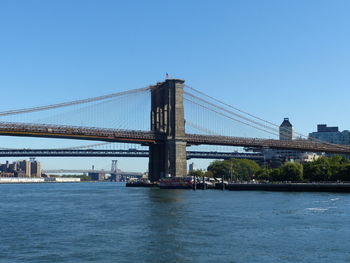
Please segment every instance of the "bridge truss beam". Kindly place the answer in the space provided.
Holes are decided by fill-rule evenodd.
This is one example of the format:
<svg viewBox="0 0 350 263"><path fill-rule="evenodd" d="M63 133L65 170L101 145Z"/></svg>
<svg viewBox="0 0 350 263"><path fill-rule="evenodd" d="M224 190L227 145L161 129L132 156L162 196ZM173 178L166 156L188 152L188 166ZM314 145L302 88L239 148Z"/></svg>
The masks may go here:
<svg viewBox="0 0 350 263"><path fill-rule="evenodd" d="M0 157L126 157L145 158L149 157L149 150L103 150L87 149L83 150L71 149L7 149L5 150L0 150ZM231 158L246 159L256 160L259 161L263 159L263 155L258 153L250 153L228 152L206 151L187 151L187 159L227 159Z"/></svg>

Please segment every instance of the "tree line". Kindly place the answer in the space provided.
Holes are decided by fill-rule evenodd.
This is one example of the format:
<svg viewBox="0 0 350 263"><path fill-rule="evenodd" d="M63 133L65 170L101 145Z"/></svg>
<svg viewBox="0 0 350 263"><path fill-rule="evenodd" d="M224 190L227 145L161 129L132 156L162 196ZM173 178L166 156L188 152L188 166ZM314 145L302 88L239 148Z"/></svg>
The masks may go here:
<svg viewBox="0 0 350 263"><path fill-rule="evenodd" d="M284 181L299 182L327 182L350 181L350 161L338 155L331 157L321 157L314 161L301 164L296 162L287 162L276 168L262 167L253 161L245 159L232 159L220 161L221 160L214 161L209 165L206 172L196 170L190 173L190 175L202 176L220 178L224 177L225 180L234 181L253 181L251 180L270 182L280 182Z"/></svg>

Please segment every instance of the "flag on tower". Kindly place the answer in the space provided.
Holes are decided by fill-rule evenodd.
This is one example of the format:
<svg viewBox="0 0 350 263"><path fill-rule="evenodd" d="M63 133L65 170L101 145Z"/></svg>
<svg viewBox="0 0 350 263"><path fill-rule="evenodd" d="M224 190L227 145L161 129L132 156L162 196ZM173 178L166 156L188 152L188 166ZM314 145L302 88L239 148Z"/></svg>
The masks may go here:
<svg viewBox="0 0 350 263"><path fill-rule="evenodd" d="M169 75L170 74L166 73L166 79L169 79Z"/></svg>

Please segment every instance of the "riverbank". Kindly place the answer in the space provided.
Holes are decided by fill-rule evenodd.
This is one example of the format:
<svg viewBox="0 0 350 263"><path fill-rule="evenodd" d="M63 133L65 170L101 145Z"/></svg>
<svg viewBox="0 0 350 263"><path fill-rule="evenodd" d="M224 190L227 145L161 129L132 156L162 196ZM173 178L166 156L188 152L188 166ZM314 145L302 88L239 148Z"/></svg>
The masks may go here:
<svg viewBox="0 0 350 263"><path fill-rule="evenodd" d="M350 193L350 183L233 183L229 184L225 184L224 190L237 191L268 191L291 192L329 192L346 193ZM156 183L144 183L140 182L138 183L127 183L125 187L159 187L162 189L203 189L203 188L203 184L199 183L198 184L186 187L169 185L168 187L160 187L160 185ZM222 184L218 183L213 187L205 187L204 189L207 190L213 189L214 190L222 190Z"/></svg>
<svg viewBox="0 0 350 263"><path fill-rule="evenodd" d="M228 185L227 189L233 191L269 191L292 192L331 192L346 193L350 193L350 183L279 183L270 183L252 184L248 184L250 183L244 184L235 183Z"/></svg>
<svg viewBox="0 0 350 263"><path fill-rule="evenodd" d="M64 178L56 177L52 178L40 177L36 178L20 177L0 177L0 184L11 184L16 183L14 184L21 183L52 183L77 182L81 182L80 178Z"/></svg>

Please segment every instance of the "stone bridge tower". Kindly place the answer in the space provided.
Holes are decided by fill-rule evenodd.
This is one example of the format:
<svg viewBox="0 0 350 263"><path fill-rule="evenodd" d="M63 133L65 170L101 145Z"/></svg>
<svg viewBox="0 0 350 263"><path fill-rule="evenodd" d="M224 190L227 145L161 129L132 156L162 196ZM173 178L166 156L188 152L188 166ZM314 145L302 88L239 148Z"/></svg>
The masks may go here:
<svg viewBox="0 0 350 263"><path fill-rule="evenodd" d="M186 175L186 149L185 126L184 114L183 95L184 80L176 79L167 79L166 81L158 83L154 86L151 87L151 131L159 132L164 134L166 139L163 141L157 141L149 147L149 177L151 181L157 181L161 178L169 176L174 177L182 177Z"/></svg>

